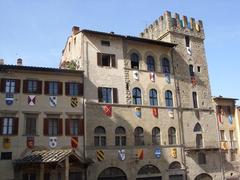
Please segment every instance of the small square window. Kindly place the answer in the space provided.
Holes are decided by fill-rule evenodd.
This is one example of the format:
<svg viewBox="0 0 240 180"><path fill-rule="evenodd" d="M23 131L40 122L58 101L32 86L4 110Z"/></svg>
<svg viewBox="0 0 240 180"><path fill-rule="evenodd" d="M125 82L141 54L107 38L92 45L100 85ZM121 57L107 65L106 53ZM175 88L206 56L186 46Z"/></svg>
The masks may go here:
<svg viewBox="0 0 240 180"><path fill-rule="evenodd" d="M12 158L12 152L1 152L1 160L11 160Z"/></svg>
<svg viewBox="0 0 240 180"><path fill-rule="evenodd" d="M201 68L202 67L198 66L197 67L198 72L201 72Z"/></svg>
<svg viewBox="0 0 240 180"><path fill-rule="evenodd" d="M106 54L103 54L102 57L102 65L105 66L110 66L110 55Z"/></svg>
<svg viewBox="0 0 240 180"><path fill-rule="evenodd" d="M110 46L110 41L108 41L102 40L101 43L102 46Z"/></svg>

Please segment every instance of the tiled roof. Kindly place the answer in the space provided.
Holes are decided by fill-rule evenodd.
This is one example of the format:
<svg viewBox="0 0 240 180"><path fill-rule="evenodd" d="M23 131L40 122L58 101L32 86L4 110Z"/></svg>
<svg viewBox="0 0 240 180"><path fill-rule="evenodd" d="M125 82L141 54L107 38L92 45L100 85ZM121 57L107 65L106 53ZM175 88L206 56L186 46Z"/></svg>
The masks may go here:
<svg viewBox="0 0 240 180"><path fill-rule="evenodd" d="M43 67L27 66L12 65L8 65L4 64L5 65L0 65L0 71L15 70L32 71L36 71L49 72L66 73L75 73L79 74L83 73L83 71L75 70L61 69L57 68Z"/></svg>
<svg viewBox="0 0 240 180"><path fill-rule="evenodd" d="M102 35L106 35L116 37L122 38L128 40L136 41L141 42L153 44L160 45L168 47L173 47L177 45L177 44L166 42L158 40L154 40L145 38L135 37L136 36L122 35L118 34L110 33L103 32L90 30L86 29L82 29L84 30L81 30L81 32L86 33L97 34Z"/></svg>
<svg viewBox="0 0 240 180"><path fill-rule="evenodd" d="M67 157L71 155L72 155L78 159L83 162L83 158L78 155L73 149L60 149L56 150L33 150L32 152L28 153L21 159L17 159L15 162L16 164L31 163L51 163L60 162L64 160Z"/></svg>

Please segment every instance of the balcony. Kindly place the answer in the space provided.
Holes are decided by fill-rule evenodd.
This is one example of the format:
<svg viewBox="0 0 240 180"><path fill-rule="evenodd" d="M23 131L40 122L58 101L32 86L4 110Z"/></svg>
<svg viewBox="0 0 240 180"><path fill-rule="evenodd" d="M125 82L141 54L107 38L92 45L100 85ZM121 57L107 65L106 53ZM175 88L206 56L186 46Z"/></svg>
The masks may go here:
<svg viewBox="0 0 240 180"><path fill-rule="evenodd" d="M202 143L196 144L196 142L189 142L191 143L186 143L185 146L185 151L192 151L207 150L205 151L212 150L218 150L219 148L217 144L217 142L205 142L203 145Z"/></svg>

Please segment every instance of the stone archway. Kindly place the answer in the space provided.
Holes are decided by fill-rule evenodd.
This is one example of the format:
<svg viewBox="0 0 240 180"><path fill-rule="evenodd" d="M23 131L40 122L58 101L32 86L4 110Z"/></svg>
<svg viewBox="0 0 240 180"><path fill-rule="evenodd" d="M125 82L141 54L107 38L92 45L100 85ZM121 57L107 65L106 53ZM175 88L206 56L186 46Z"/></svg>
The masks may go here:
<svg viewBox="0 0 240 180"><path fill-rule="evenodd" d="M119 169L121 168L114 167L110 167L102 171L98 177L98 180L110 180L114 179L115 180L127 180L127 177L123 170Z"/></svg>
<svg viewBox="0 0 240 180"><path fill-rule="evenodd" d="M201 174L200 173L197 177L196 176L194 180L213 180L213 178L209 175L205 173Z"/></svg>

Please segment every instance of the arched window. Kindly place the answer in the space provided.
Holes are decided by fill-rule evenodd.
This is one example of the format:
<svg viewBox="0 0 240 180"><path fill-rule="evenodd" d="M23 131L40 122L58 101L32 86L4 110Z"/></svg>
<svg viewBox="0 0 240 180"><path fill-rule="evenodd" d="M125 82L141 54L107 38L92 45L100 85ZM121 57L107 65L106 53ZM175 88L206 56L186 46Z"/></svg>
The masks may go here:
<svg viewBox="0 0 240 180"><path fill-rule="evenodd" d="M94 135L94 145L97 146L106 146L106 132L104 127L100 126L99 126L95 128Z"/></svg>
<svg viewBox="0 0 240 180"><path fill-rule="evenodd" d="M150 164L146 165L140 168L139 172L138 170L138 175L144 175L157 174L161 173L159 169L155 166Z"/></svg>
<svg viewBox="0 0 240 180"><path fill-rule="evenodd" d="M169 165L169 169L181 169L181 164L179 162L175 161L173 162Z"/></svg>
<svg viewBox="0 0 240 180"><path fill-rule="evenodd" d="M167 58L163 58L162 61L162 65L163 73L170 73L170 64L168 59Z"/></svg>
<svg viewBox="0 0 240 180"><path fill-rule="evenodd" d="M138 146L144 145L144 132L143 128L139 127L137 127L137 129L136 127L134 131L135 145Z"/></svg>
<svg viewBox="0 0 240 180"><path fill-rule="evenodd" d="M160 143L160 129L158 127L154 127L152 130L152 141L153 145L159 145Z"/></svg>
<svg viewBox="0 0 240 180"><path fill-rule="evenodd" d="M165 97L166 107L173 107L173 103L172 92L169 90L168 89L165 93Z"/></svg>
<svg viewBox="0 0 240 180"><path fill-rule="evenodd" d="M199 175L193 180L213 180L213 178L209 175L204 173Z"/></svg>
<svg viewBox="0 0 240 180"><path fill-rule="evenodd" d="M153 57L151 56L147 56L147 70L150 71L154 72L155 70L155 62Z"/></svg>
<svg viewBox="0 0 240 180"><path fill-rule="evenodd" d="M169 144L171 145L176 144L176 131L174 127L170 127L168 130L168 134Z"/></svg>
<svg viewBox="0 0 240 180"><path fill-rule="evenodd" d="M202 130L201 125L198 123L196 123L195 127L194 125L194 130L192 131L197 132L201 132Z"/></svg>
<svg viewBox="0 0 240 180"><path fill-rule="evenodd" d="M157 92L155 89L151 89L149 92L149 97L150 105L153 106L157 106L158 105Z"/></svg>
<svg viewBox="0 0 240 180"><path fill-rule="evenodd" d="M141 94L141 90L139 88L135 88L132 90L133 104L141 105L142 103Z"/></svg>
<svg viewBox="0 0 240 180"><path fill-rule="evenodd" d="M127 177L125 173L120 169L115 167L111 167L109 168L108 168L102 171L98 177L98 180L107 180L112 179L123 180L127 180Z"/></svg>
<svg viewBox="0 0 240 180"><path fill-rule="evenodd" d="M124 128L120 126L116 128L115 133L115 145L118 146L126 146L126 133L125 128Z"/></svg>
<svg viewBox="0 0 240 180"><path fill-rule="evenodd" d="M206 157L205 153L201 152L199 152L198 155L198 164L206 164Z"/></svg>
<svg viewBox="0 0 240 180"><path fill-rule="evenodd" d="M139 69L139 58L138 54L134 53L132 53L131 56L131 68L134 69Z"/></svg>
<svg viewBox="0 0 240 180"><path fill-rule="evenodd" d="M189 65L189 72L191 77L195 76L194 75L194 72L193 65Z"/></svg>

